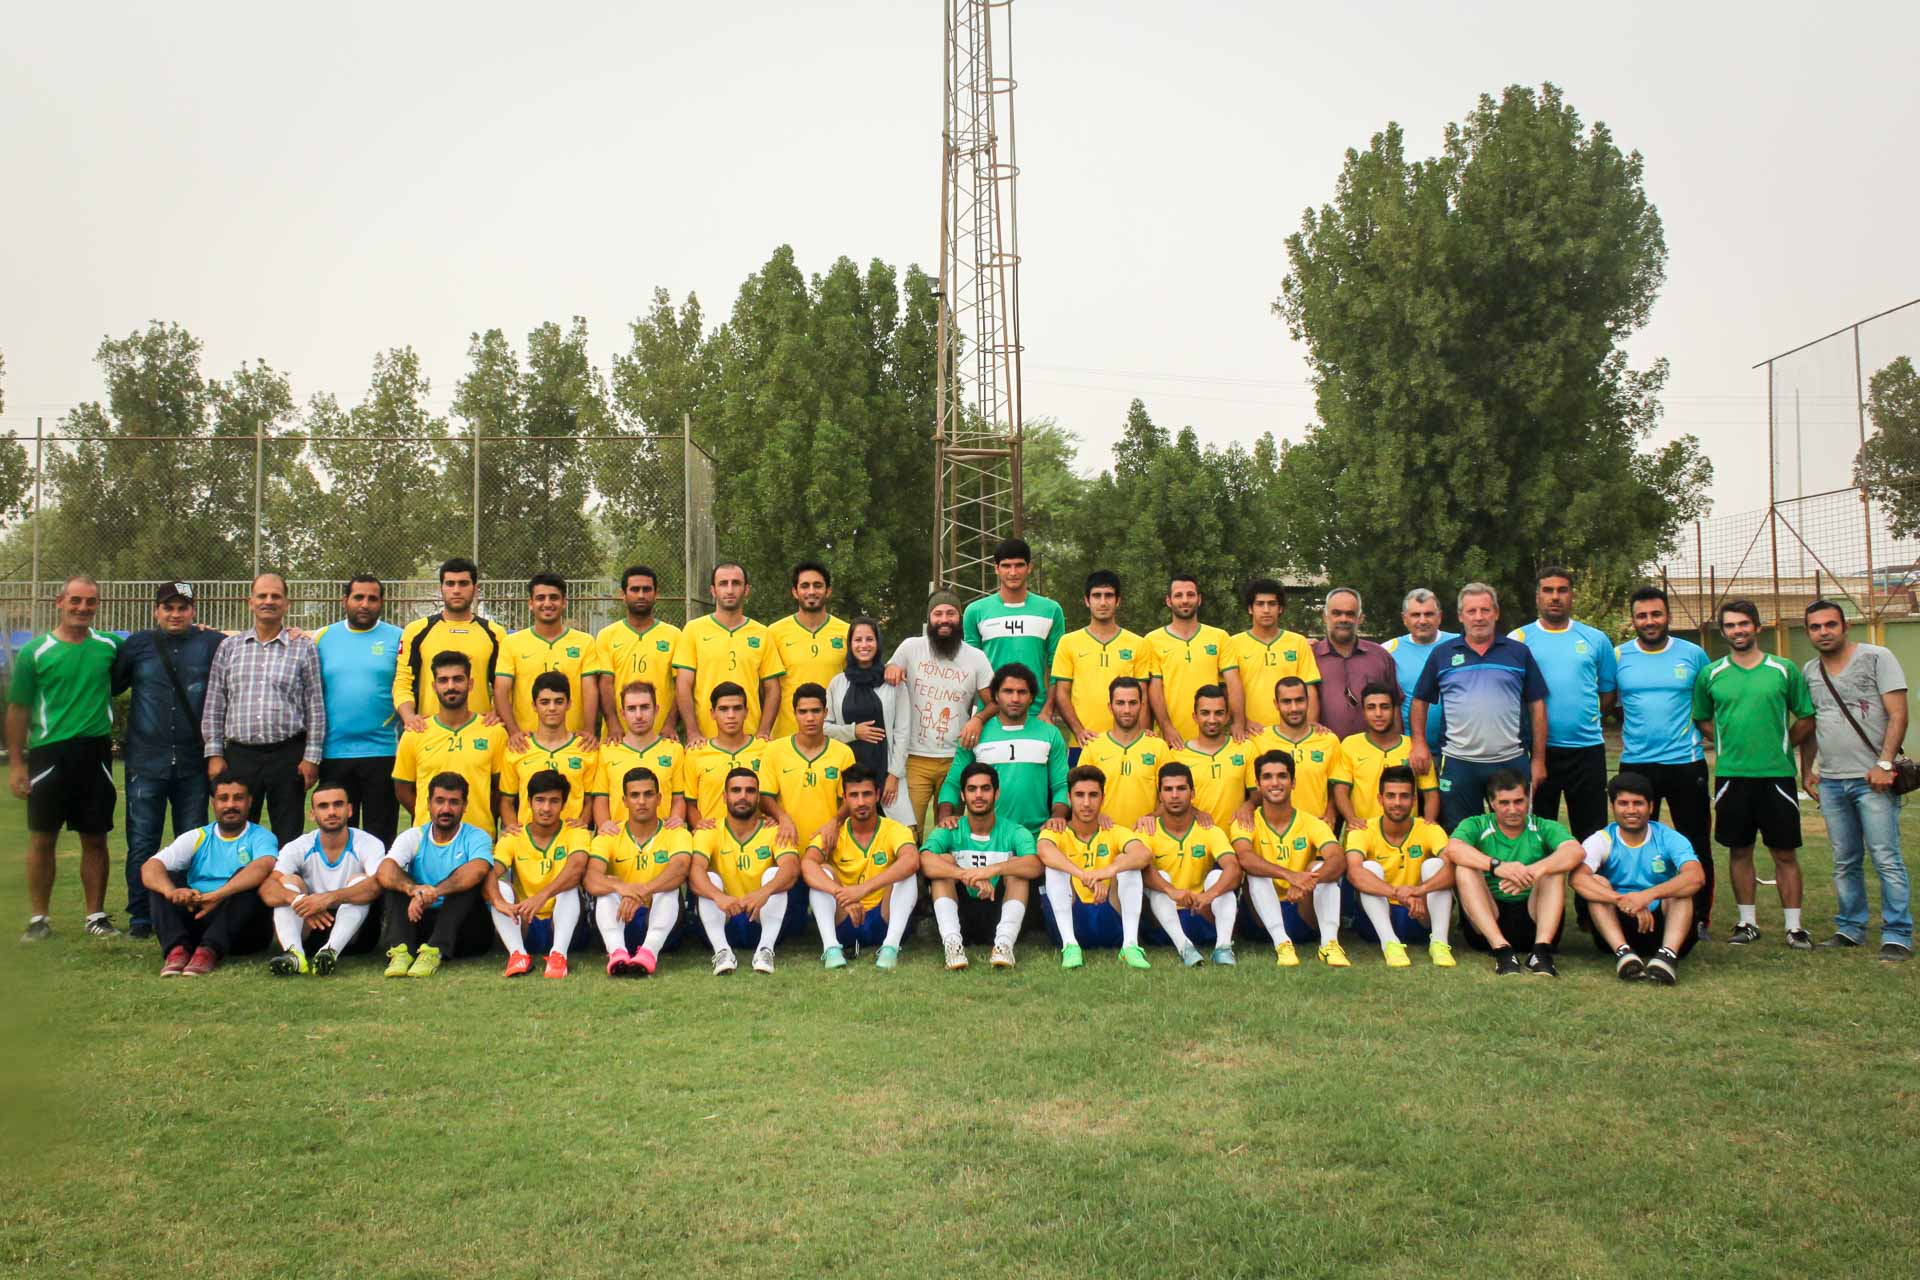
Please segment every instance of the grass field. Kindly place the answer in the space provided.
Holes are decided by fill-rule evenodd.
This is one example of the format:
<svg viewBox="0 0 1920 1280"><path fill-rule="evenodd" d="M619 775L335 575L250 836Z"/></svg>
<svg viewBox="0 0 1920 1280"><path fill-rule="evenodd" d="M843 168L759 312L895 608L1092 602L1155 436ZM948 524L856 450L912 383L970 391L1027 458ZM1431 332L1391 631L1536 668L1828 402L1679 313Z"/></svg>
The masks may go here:
<svg viewBox="0 0 1920 1280"><path fill-rule="evenodd" d="M159 982L154 944L92 943L81 934L75 847L63 844L54 942L30 949L12 941L24 912L19 803L0 807L0 900L14 911L0 945L0 1143L10 1186L0 1217L0 1271L97 1276L1197 1276L1870 1276L1915 1274L1920 1135L1920 964L1882 966L1869 952L1790 954L1765 896L1759 948L1699 947L1674 988L1618 984L1576 933L1558 980L1502 979L1464 949L1459 970L1386 971L1375 950L1353 945L1354 969L1277 971L1244 932L1240 968L1182 972L1164 951L1139 975L1096 953L1081 973L1059 971L1031 914L1017 972L944 974L928 922L894 974L819 971L812 948L790 949L775 977L711 978L697 952L681 951L654 981L611 983L585 962L566 983L500 980L497 960L456 964L432 982L385 982L369 957L330 980L272 980L259 960L237 962L208 980ZM1809 807L1809 923L1823 937L1833 904L1817 812Z"/></svg>

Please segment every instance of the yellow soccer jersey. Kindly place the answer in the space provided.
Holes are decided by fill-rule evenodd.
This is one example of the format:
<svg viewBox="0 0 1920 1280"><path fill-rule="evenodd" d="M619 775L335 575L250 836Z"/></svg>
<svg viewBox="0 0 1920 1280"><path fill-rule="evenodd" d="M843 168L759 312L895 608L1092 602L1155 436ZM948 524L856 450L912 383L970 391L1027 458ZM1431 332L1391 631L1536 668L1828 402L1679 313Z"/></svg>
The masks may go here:
<svg viewBox="0 0 1920 1280"><path fill-rule="evenodd" d="M455 651L465 654L471 663L471 688L467 706L483 716L492 710L492 679L504 666L501 660L509 633L497 622L477 617L463 622L417 618L403 629L393 689L395 706L411 700L420 716L431 718L442 709L433 690L432 659L442 652Z"/></svg>
<svg viewBox="0 0 1920 1280"><path fill-rule="evenodd" d="M1406 839L1397 845L1388 840L1378 823L1348 832L1345 838L1345 848L1360 859L1375 861L1382 869L1381 878L1394 887L1406 887L1420 883L1425 860L1440 857L1448 838L1440 826L1416 818Z"/></svg>
<svg viewBox="0 0 1920 1280"><path fill-rule="evenodd" d="M657 827L645 844L638 843L630 833L629 824L622 822L619 833L593 837L589 855L603 864L609 876L624 883L640 884L656 878L666 870L674 856L690 854L691 840L688 829Z"/></svg>
<svg viewBox="0 0 1920 1280"><path fill-rule="evenodd" d="M507 751L500 769L502 794L515 797L519 821L524 824L531 820L531 798L526 786L535 774L548 769L561 773L569 782L569 791L562 813L562 821L571 823L588 809L588 797L601 789L600 753L581 749L579 734L574 734L562 745L549 749L530 738L526 749L518 753Z"/></svg>
<svg viewBox="0 0 1920 1280"><path fill-rule="evenodd" d="M544 672L559 671L568 678L571 696L565 726L576 733L585 728L583 709L584 678L606 672L593 636L571 626L550 642L530 628L511 633L503 649L499 674L512 678L515 725L530 734L538 721L533 708L533 683Z"/></svg>
<svg viewBox="0 0 1920 1280"><path fill-rule="evenodd" d="M1412 739L1403 734L1395 747L1384 749L1377 747L1364 732L1345 737L1340 743L1341 758L1338 766L1330 776L1330 781L1347 783L1351 788L1350 802L1357 817L1369 823L1380 814L1379 779L1385 768L1408 764ZM1437 780L1431 761L1428 769L1416 777L1417 793L1437 791Z"/></svg>
<svg viewBox="0 0 1920 1280"><path fill-rule="evenodd" d="M441 772L454 772L466 779L469 789L464 821L492 836L496 829L492 803L494 778L501 772L506 748L506 732L500 725L486 726L477 714L456 729L447 728L437 717L429 720L426 730L401 734L391 775L397 780L414 782L416 790L415 824L428 822L427 806L431 779Z"/></svg>
<svg viewBox="0 0 1920 1280"><path fill-rule="evenodd" d="M1085 730L1103 734L1113 727L1110 705L1110 682L1118 676L1133 676L1145 683L1154 671L1153 651L1142 637L1123 628L1110 641L1102 642L1085 628L1064 635L1056 651L1050 674L1053 681L1071 681L1070 696L1074 713Z"/></svg>
<svg viewBox="0 0 1920 1280"><path fill-rule="evenodd" d="M1155 866L1175 888L1185 891L1197 891L1203 887L1205 878L1215 867L1220 857L1232 853L1232 848L1227 829L1222 826L1206 828L1194 823L1183 836L1176 837L1165 828L1164 822L1156 821L1154 831L1144 840L1153 855Z"/></svg>
<svg viewBox="0 0 1920 1280"><path fill-rule="evenodd" d="M744 728L749 735L756 733L760 722L760 680L785 675L778 651L764 625L748 618L730 632L709 614L688 623L677 641L673 661L674 669L694 671L693 697L702 736L711 737L717 730L708 700L714 686L731 681L741 685L747 698L747 716Z"/></svg>
<svg viewBox="0 0 1920 1280"><path fill-rule="evenodd" d="M664 820L669 814L673 796L686 794L687 784L684 761L685 751L681 744L671 739L657 737L643 748L633 748L622 741L603 743L599 749L599 770L597 782L591 791L608 796L610 815L617 821L625 821L624 777L634 767L645 767L655 774L659 792L658 816Z"/></svg>
<svg viewBox="0 0 1920 1280"><path fill-rule="evenodd" d="M759 768L763 794L777 797L790 816L802 842L809 839L836 814L842 801L844 772L856 763L849 745L827 738L817 754L809 759L792 736L775 740L767 745Z"/></svg>
<svg viewBox="0 0 1920 1280"><path fill-rule="evenodd" d="M1214 752L1206 752L1191 745L1169 755L1168 759L1186 764L1194 774L1194 809L1210 815L1216 823L1225 825L1245 800L1247 792L1246 770L1253 757L1250 743L1236 743L1229 740Z"/></svg>
<svg viewBox="0 0 1920 1280"><path fill-rule="evenodd" d="M1344 768L1340 748L1340 740L1322 726L1314 725L1305 737L1296 742L1283 736L1277 728L1265 731L1248 742L1246 785L1249 791L1256 789L1257 779L1254 762L1261 755L1273 749L1284 752L1293 758L1293 780L1292 803L1295 808L1318 817L1328 812L1331 778Z"/></svg>
<svg viewBox="0 0 1920 1280"><path fill-rule="evenodd" d="M1125 848L1128 843L1137 838L1131 830L1116 823L1110 830L1098 830L1083 840L1070 826L1060 831L1040 831L1035 843L1050 842L1062 854L1084 870L1094 870L1108 866ZM1093 889L1076 878L1073 882L1073 889L1081 902L1093 902Z"/></svg>
<svg viewBox="0 0 1920 1280"><path fill-rule="evenodd" d="M792 713L792 698L795 690L805 683L818 683L824 691L835 677L846 669L849 622L830 615L817 631L809 631L795 613L779 620L767 627L770 640L784 670L782 678L782 705L772 730L774 739L793 735L798 727Z"/></svg>
<svg viewBox="0 0 1920 1280"><path fill-rule="evenodd" d="M904 825L881 815L871 839L864 845L857 839L850 822L842 826L834 850L830 855L822 852L823 861L833 869L842 885L859 884L880 873L896 861L901 849L915 845L913 832ZM878 906L887 889L878 889L862 899L862 906L869 910Z"/></svg>
<svg viewBox="0 0 1920 1280"><path fill-rule="evenodd" d="M763 819L744 840L735 836L728 821L721 820L714 826L694 833L692 853L706 859L710 869L720 876L724 890L730 896L739 897L757 891L766 872L774 868L779 858L798 856L792 845L778 840L774 822Z"/></svg>
<svg viewBox="0 0 1920 1280"><path fill-rule="evenodd" d="M1160 678L1169 713L1182 738L1190 738L1198 732L1194 716L1194 697L1197 689L1210 684L1224 684L1224 672L1235 667L1229 653L1229 637L1221 628L1202 625L1190 640L1180 638L1163 626L1146 637L1153 652L1153 673Z"/></svg>
<svg viewBox="0 0 1920 1280"><path fill-rule="evenodd" d="M1083 748L1079 764L1099 767L1106 777L1102 812L1116 824L1130 828L1157 805L1158 768L1171 758L1167 744L1156 735L1142 734L1131 744L1121 745L1108 730Z"/></svg>
<svg viewBox="0 0 1920 1280"><path fill-rule="evenodd" d="M656 620L643 632L635 631L623 617L599 631L595 638L602 664L611 676L613 699L609 720L618 725L620 690L635 680L645 681L654 688L656 703L656 725L662 722L668 708L674 706L675 682L672 663L681 630L672 624Z"/></svg>
<svg viewBox="0 0 1920 1280"><path fill-rule="evenodd" d="M504 837L494 845L494 862L508 872L518 900L523 901L545 889L560 873L570 856L589 853L590 837L585 830L563 827L544 848L534 840L530 831ZM538 913L537 918L545 919L551 917L553 902L549 900Z"/></svg>
<svg viewBox="0 0 1920 1280"><path fill-rule="evenodd" d="M751 769L766 782L761 764L768 745L750 737L746 744L736 750L729 750L709 740L707 746L687 751L682 759L684 792L692 801L699 816L717 823L724 822L727 815L725 800L725 782L727 774L736 767Z"/></svg>
<svg viewBox="0 0 1920 1280"><path fill-rule="evenodd" d="M1276 684L1282 678L1295 675L1309 684L1319 683L1321 679L1310 641L1298 633L1282 629L1272 642L1262 642L1249 629L1234 635L1229 642L1228 653L1232 665L1237 668L1242 685L1246 716L1249 722L1269 727L1278 724L1280 719L1276 702Z"/></svg>
<svg viewBox="0 0 1920 1280"><path fill-rule="evenodd" d="M1232 840L1246 839L1251 843L1255 854L1262 859L1294 872L1302 872L1321 857L1321 851L1327 844L1337 843L1330 827L1318 818L1296 808L1292 818L1282 830L1275 830L1268 821L1263 808L1255 811L1250 824L1234 823L1231 832Z"/></svg>

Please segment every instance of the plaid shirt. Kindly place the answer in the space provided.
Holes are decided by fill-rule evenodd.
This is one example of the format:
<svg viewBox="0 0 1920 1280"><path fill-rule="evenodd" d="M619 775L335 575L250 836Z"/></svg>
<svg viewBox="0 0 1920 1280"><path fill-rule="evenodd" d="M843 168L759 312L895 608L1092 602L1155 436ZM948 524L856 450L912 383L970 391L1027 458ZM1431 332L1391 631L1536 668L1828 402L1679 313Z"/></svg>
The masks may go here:
<svg viewBox="0 0 1920 1280"><path fill-rule="evenodd" d="M261 642L254 629L227 637L216 651L209 674L202 723L205 756L224 756L228 740L258 747L277 743L305 732L304 759L318 763L324 747L327 723L318 653L311 636L290 637L284 630L271 641Z"/></svg>

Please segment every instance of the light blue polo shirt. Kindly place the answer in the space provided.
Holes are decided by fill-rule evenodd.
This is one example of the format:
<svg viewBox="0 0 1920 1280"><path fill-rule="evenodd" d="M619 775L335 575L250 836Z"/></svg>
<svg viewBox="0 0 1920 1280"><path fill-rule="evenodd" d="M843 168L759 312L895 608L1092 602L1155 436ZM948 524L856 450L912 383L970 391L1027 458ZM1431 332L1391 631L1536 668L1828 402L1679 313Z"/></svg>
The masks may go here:
<svg viewBox="0 0 1920 1280"><path fill-rule="evenodd" d="M185 873L187 887L202 893L211 893L224 887L242 869L260 857L278 858L279 843L265 827L250 823L232 839L222 837L217 822L184 833L155 855L171 873Z"/></svg>
<svg viewBox="0 0 1920 1280"><path fill-rule="evenodd" d="M1421 645L1409 633L1392 638L1383 646L1393 658L1396 670L1396 678L1403 695L1401 711L1403 732L1410 734L1412 730L1411 709L1414 689L1434 648L1440 643L1459 638L1459 633L1439 630L1433 641ZM1438 751L1445 743L1445 726L1444 703L1429 707L1426 738L1430 749Z"/></svg>
<svg viewBox="0 0 1920 1280"><path fill-rule="evenodd" d="M1614 641L1596 628L1573 619L1561 630L1553 630L1537 619L1510 633L1511 638L1529 647L1547 685L1548 746L1554 748L1585 748L1602 744L1600 694L1615 692L1616 678Z"/></svg>
<svg viewBox="0 0 1920 1280"><path fill-rule="evenodd" d="M1683 864L1699 861L1690 842L1675 829L1655 820L1648 824L1646 837L1638 848L1626 844L1620 837L1618 823L1612 823L1589 836L1583 844L1587 868L1605 878L1617 893L1626 894L1648 890L1673 878ZM1657 899L1652 905L1656 910L1661 904Z"/></svg>
<svg viewBox="0 0 1920 1280"><path fill-rule="evenodd" d="M322 755L325 759L391 757L397 753L398 727L392 693L402 636L401 627L382 621L362 632L344 621L324 626L313 636L321 668L328 729Z"/></svg>
<svg viewBox="0 0 1920 1280"><path fill-rule="evenodd" d="M1704 760L1703 739L1692 717L1692 696L1697 677L1710 661L1703 648L1687 640L1669 635L1662 650L1647 652L1637 637L1615 646L1617 685L1624 717L1622 764L1686 764Z"/></svg>
<svg viewBox="0 0 1920 1280"><path fill-rule="evenodd" d="M464 821L452 840L442 845L435 840L431 823L423 824L400 834L386 858L402 866L416 885L436 885L470 861L493 861L493 840L484 831ZM446 901L443 896L434 900L433 907L438 908Z"/></svg>

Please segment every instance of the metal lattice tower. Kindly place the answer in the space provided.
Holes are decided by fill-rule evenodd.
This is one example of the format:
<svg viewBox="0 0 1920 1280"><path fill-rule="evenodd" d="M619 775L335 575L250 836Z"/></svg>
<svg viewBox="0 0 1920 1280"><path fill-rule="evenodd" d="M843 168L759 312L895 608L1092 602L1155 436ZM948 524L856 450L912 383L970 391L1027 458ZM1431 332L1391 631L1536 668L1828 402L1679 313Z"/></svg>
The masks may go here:
<svg viewBox="0 0 1920 1280"><path fill-rule="evenodd" d="M946 49L936 427L934 585L970 596L993 589L991 552L998 540L1021 533L1021 360L1015 145L1010 0L946 0Z"/></svg>

